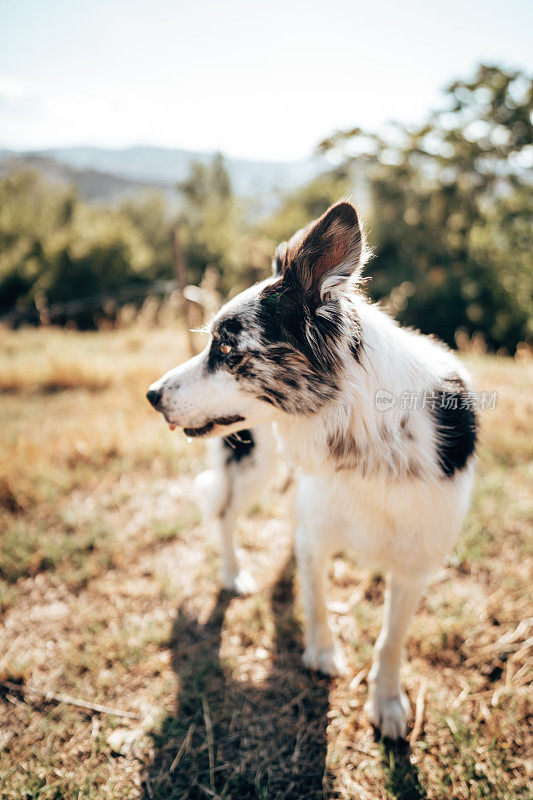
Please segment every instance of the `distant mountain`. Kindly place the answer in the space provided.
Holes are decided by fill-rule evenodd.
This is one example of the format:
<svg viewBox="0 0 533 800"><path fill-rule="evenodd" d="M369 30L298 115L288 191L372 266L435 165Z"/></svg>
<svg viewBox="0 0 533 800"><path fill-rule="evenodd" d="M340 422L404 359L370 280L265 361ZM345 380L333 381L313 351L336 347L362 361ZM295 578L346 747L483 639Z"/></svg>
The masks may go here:
<svg viewBox="0 0 533 800"><path fill-rule="evenodd" d="M29 168L40 172L49 182L61 184L70 183L74 185L82 198L90 202L113 202L143 190L156 188L168 192L168 186L154 183L129 179L122 176L99 171L94 169L80 169L52 158L34 154L15 154L0 150L0 176L4 175L14 169Z"/></svg>
<svg viewBox="0 0 533 800"><path fill-rule="evenodd" d="M143 146L121 149L114 149L91 147L56 148L20 153L0 151L0 171L6 162L15 160L43 170L51 178L55 173L59 178L70 180L76 185L83 196L90 200L113 199L123 194L149 187L170 189L176 182L186 179L193 161L208 162L214 154L175 149ZM305 183L327 168L327 162L318 156L301 161L285 162L269 162L227 158L226 163L236 195L256 198L265 209L274 205L279 191L292 190Z"/></svg>

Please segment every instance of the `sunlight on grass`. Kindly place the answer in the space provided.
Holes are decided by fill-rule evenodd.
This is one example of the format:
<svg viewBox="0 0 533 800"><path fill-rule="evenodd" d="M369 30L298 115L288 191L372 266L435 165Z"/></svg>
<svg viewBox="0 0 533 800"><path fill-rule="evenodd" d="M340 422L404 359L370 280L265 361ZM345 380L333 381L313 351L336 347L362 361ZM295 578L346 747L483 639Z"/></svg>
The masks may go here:
<svg viewBox="0 0 533 800"><path fill-rule="evenodd" d="M380 623L383 579L364 574L353 561L339 556L330 570L331 599L349 611L332 616L351 668L348 679L329 682L301 668L302 612L292 578L291 533L285 521L284 498L276 487L261 497L241 524L245 556L261 585L257 595L242 600L217 593L218 544L213 531L202 523L192 495L192 481L204 463L203 447L169 431L143 398L149 382L180 361L184 341L176 329L144 331L134 329L84 334L51 329L4 331L0 351L0 610L5 622L0 657L0 676L12 688L0 688L0 792L5 799L90 800L151 797L155 800L186 797L191 780L226 798L271 798L289 780L307 781L308 797L461 800L491 797L512 800L527 797L528 777L523 757L530 742L525 724L531 663L526 646L528 631L518 625L530 616L533 435L533 371L531 365L482 355L468 359L479 389L499 392L497 407L483 414L477 478L471 511L457 545L426 594L411 628L407 643L406 686L413 705L423 676L428 684L421 737L410 749L376 743L364 720L365 678ZM144 721L157 703L159 720L150 727L23 694L26 686L61 692L137 713ZM120 726L133 731L140 725L136 749L112 757L108 736ZM363 672L357 688L349 689L352 676Z"/></svg>

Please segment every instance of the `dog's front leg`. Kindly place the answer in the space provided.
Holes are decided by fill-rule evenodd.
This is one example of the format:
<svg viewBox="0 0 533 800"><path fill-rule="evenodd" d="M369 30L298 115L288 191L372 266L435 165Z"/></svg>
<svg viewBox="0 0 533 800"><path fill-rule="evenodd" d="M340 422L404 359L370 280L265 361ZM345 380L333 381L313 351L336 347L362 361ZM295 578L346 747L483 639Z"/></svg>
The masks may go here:
<svg viewBox="0 0 533 800"><path fill-rule="evenodd" d="M242 595L250 594L256 591L256 584L251 574L246 570L240 567L238 557L234 543L234 533L237 517L235 509L230 506L217 518L221 545L220 556L221 562L220 567L222 587Z"/></svg>
<svg viewBox="0 0 533 800"><path fill-rule="evenodd" d="M321 546L319 536L300 525L296 532L296 554L302 588L304 609L306 620L306 643L303 659L305 666L332 676L343 673L346 668L345 660L339 645L335 641L329 624L326 603L326 591L327 565L331 554Z"/></svg>
<svg viewBox="0 0 533 800"><path fill-rule="evenodd" d="M421 577L400 577L394 574L387 577L382 629L375 645L373 664L369 676L369 698L365 707L368 716L372 724L379 728L383 736L393 739L405 737L410 710L408 699L401 690L399 677L401 656L405 637L409 623L425 584L425 579Z"/></svg>

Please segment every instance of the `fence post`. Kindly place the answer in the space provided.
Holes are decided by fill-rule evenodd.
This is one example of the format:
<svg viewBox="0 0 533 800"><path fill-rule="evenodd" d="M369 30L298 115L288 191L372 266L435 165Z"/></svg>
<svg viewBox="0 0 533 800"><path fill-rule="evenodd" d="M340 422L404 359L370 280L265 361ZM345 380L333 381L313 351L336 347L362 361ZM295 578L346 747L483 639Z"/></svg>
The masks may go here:
<svg viewBox="0 0 533 800"><path fill-rule="evenodd" d="M193 335L191 330L190 313L190 305L185 296L184 291L187 284L187 268L183 251L179 238L178 225L175 225L171 233L173 252L173 262L178 288L178 298L179 312L182 320L185 326L189 350L189 354L191 357L195 355L195 351Z"/></svg>

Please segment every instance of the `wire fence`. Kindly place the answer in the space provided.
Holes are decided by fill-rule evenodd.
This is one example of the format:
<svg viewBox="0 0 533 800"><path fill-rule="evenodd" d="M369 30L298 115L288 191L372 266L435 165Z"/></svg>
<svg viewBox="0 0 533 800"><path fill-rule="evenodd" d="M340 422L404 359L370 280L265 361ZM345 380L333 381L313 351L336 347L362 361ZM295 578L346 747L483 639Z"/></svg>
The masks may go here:
<svg viewBox="0 0 533 800"><path fill-rule="evenodd" d="M0 310L0 323L15 328L25 324L33 325L46 324L54 324L63 325L69 322L75 322L86 327L96 326L98 320L103 318L112 319L116 316L118 310L126 305L140 305L149 297L156 297L165 298L180 288L177 280L160 280L147 284L129 284L121 287L113 293L101 293L61 302L48 303L44 297L39 298L32 308L21 309L5 308Z"/></svg>

